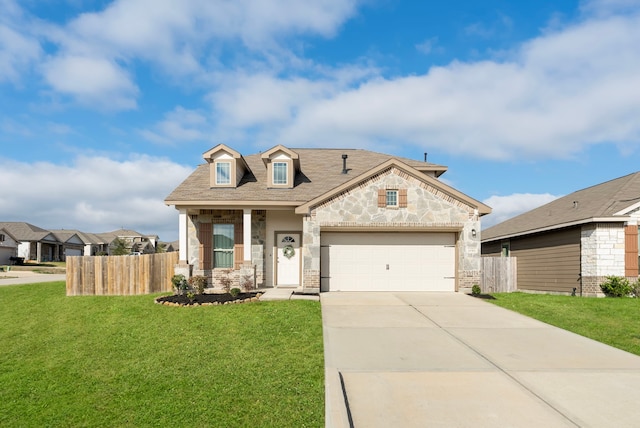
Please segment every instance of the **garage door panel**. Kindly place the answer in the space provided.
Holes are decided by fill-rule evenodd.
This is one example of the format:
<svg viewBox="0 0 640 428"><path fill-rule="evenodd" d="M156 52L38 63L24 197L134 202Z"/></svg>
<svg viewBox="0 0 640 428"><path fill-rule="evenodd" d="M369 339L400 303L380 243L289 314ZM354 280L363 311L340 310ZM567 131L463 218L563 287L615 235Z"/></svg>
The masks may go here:
<svg viewBox="0 0 640 428"><path fill-rule="evenodd" d="M322 234L321 261L321 285L323 291L393 291L453 291L455 287L455 233L341 233L333 232Z"/></svg>

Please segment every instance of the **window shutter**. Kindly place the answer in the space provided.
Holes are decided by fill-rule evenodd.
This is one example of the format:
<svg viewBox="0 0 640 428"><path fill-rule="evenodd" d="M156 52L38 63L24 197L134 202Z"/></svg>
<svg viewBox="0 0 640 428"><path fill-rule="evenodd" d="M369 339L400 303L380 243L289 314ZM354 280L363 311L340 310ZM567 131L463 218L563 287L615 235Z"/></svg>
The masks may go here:
<svg viewBox="0 0 640 428"><path fill-rule="evenodd" d="M634 225L625 226L625 276L630 277L637 277L639 272L638 259L638 226Z"/></svg>
<svg viewBox="0 0 640 428"><path fill-rule="evenodd" d="M212 240L213 236L211 223L202 223L199 225L198 238L200 243L199 254L199 260L200 268L204 270L210 270L212 262Z"/></svg>
<svg viewBox="0 0 640 428"><path fill-rule="evenodd" d="M381 208L386 207L386 190L384 189L379 189L378 192L378 207Z"/></svg>
<svg viewBox="0 0 640 428"><path fill-rule="evenodd" d="M399 199L399 200L398 204L399 208L406 208L408 203L407 200L407 189L399 189L398 193Z"/></svg>

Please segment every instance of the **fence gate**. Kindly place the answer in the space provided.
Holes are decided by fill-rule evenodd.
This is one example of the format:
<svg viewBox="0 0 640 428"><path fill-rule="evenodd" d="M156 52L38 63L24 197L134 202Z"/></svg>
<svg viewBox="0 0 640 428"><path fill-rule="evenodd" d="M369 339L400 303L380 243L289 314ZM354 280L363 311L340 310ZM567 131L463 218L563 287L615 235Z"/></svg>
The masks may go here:
<svg viewBox="0 0 640 428"><path fill-rule="evenodd" d="M482 257L482 262L483 266L482 273L481 289L483 293L512 292L517 289L517 257Z"/></svg>

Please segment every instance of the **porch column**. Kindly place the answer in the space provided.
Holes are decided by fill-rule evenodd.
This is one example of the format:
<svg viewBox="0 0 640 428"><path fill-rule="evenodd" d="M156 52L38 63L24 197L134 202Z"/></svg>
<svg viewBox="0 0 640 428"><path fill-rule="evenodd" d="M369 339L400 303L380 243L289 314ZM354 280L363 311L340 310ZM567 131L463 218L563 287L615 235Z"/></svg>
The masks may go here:
<svg viewBox="0 0 640 428"><path fill-rule="evenodd" d="M36 260L39 264L41 261L42 250L42 246L41 242L37 242L36 247Z"/></svg>
<svg viewBox="0 0 640 428"><path fill-rule="evenodd" d="M251 228L251 209L246 207L243 211L243 242L244 262L251 262L252 251Z"/></svg>
<svg viewBox="0 0 640 428"><path fill-rule="evenodd" d="M179 264L187 264L189 259L188 258L188 229L187 224L188 220L187 211L186 209L180 209L179 212Z"/></svg>

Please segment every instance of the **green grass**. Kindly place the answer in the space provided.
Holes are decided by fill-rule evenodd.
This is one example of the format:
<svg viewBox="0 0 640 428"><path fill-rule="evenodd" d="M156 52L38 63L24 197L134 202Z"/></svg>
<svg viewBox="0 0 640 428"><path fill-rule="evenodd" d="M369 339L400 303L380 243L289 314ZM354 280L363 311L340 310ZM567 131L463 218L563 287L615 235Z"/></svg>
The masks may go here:
<svg viewBox="0 0 640 428"><path fill-rule="evenodd" d="M247 304L189 308L154 305L152 296L106 297L65 297L64 282L0 287L0 426L32 427L49 426L71 427L94 426L122 427L157 426L221 427L242 426L276 426L319 427L324 425L324 379L321 314L319 302L307 301L262 302Z"/></svg>
<svg viewBox="0 0 640 428"><path fill-rule="evenodd" d="M493 295L497 300L486 300L503 307L507 308L547 323L576 333L627 351L640 356L640 299L626 298L587 298L551 295L519 293L498 293Z"/></svg>

